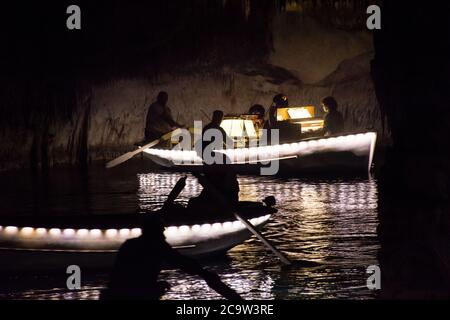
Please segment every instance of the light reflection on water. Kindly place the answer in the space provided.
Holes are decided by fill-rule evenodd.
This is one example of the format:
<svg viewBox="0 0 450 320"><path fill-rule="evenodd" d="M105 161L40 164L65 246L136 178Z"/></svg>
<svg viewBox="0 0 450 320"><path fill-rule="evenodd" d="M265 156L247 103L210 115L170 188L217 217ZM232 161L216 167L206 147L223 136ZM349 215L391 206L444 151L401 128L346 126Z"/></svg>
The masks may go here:
<svg viewBox="0 0 450 320"><path fill-rule="evenodd" d="M377 185L375 180L322 180L280 179L268 177L255 177L243 176L239 178L241 200L258 201L269 195L276 196L279 211L265 228L264 233L279 249L283 250L294 263L292 267L282 268L280 262L258 241L253 238L229 251L227 258L203 262L207 267L219 273L222 279L247 299L264 299L371 298L375 296L374 292L368 290L365 285L367 277L365 270L370 265L377 264L376 256L378 248L376 233L377 222ZM139 210L151 210L159 207L182 174L168 173L148 173L129 177L129 181L120 180L127 192L135 186L136 192L128 198L122 194L128 208L136 195ZM163 299L216 299L220 297L206 286L205 282L197 277L188 275L176 270L165 270L160 277L173 285ZM107 275L91 275L81 291L71 292L63 288L19 291L0 296L4 298L61 299L97 299L99 293L98 289L105 285ZM178 198L181 203L200 193L201 188L194 178L189 175L186 187ZM95 205L95 196L89 200Z"/></svg>

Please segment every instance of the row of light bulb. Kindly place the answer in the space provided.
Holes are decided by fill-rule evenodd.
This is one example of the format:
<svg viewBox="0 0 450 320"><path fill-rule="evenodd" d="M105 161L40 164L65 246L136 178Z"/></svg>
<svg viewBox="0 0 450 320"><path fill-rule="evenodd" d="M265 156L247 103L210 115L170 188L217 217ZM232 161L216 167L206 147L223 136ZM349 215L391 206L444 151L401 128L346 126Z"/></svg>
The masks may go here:
<svg viewBox="0 0 450 320"><path fill-rule="evenodd" d="M220 150L217 151L224 153L234 162L258 161L270 160L282 157L290 156L294 154L301 153L307 154L316 151L315 149L350 147L346 144L352 143L356 147L361 143L371 142L376 136L375 132L370 132L336 137L324 138L316 140L305 141L271 146L266 146ZM154 149L146 149L146 153L164 158L178 163L189 164L201 164L202 160L195 151L190 151Z"/></svg>
<svg viewBox="0 0 450 320"><path fill-rule="evenodd" d="M104 237L108 239L127 238L140 236L142 232L140 228L125 229L109 229L105 230L95 229L69 229L49 228L51 229L41 228L24 227L20 228L15 226L0 226L0 234L8 236L16 236L31 237L35 236L40 237L48 236L57 238L62 237L71 238L75 237L80 238L88 238L86 237L97 239ZM165 233L167 237L183 235L187 235L191 233L197 234L206 232L231 231L237 231L240 229L244 229L245 227L241 222L236 220L237 221L220 223L196 225L190 226L186 225L177 227L178 226L170 226L165 229ZM250 223L254 225L258 225L267 221L270 217L270 215L266 215L261 217L250 219Z"/></svg>
<svg viewBox="0 0 450 320"><path fill-rule="evenodd" d="M109 229L105 230L95 229L75 229L67 228L69 229L51 228L50 229L44 228L39 228L25 227L19 228L15 226L8 226L4 227L0 226L0 232L6 235L10 236L14 236L18 235L27 237L30 236L39 236L43 237L48 235L52 237L69 237L67 238L76 237L84 238L88 237L95 238L101 238L103 235L107 238L123 237L121 238L136 237L141 234L141 228L125 229Z"/></svg>

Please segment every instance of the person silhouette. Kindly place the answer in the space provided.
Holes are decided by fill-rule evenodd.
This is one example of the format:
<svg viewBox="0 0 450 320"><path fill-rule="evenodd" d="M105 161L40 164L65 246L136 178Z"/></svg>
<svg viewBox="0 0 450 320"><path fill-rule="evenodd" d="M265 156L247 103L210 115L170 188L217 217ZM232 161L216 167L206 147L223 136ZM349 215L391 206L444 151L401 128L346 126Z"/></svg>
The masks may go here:
<svg viewBox="0 0 450 320"><path fill-rule="evenodd" d="M142 224L142 236L125 241L119 249L107 289L103 290L99 299L105 300L118 299L144 299L157 300L170 288L167 282L158 281L158 277L163 267L163 263L165 262L190 274L196 274L203 278L210 287L227 299L232 300L240 300L242 299L234 290L230 288L221 281L218 275L205 269L196 261L181 254L170 246L165 239L164 233L164 224L159 213L146 214Z"/></svg>
<svg viewBox="0 0 450 320"><path fill-rule="evenodd" d="M223 153L219 153L212 150L207 151L210 146L220 149L233 148L234 143L232 139L221 126L224 116L223 112L219 110L215 110L212 115L212 119L210 123L205 126L202 131L202 139L198 141L195 147L197 154L203 159L203 172L214 187L220 190L231 203L237 204L239 200L239 185L236 173L231 165L231 159ZM199 210L203 212L211 209L217 212L223 213L223 208L218 207L217 204L210 195L210 190L204 188L198 197L189 199L188 208L192 210ZM214 136L209 139L205 138L208 133Z"/></svg>
<svg viewBox="0 0 450 320"><path fill-rule="evenodd" d="M154 101L149 107L146 118L145 137L145 141L149 141L154 140L159 138L163 135L180 127L184 127L184 125L178 123L173 119L171 110L168 106L168 101L169 97L167 92L162 91L158 93L155 103Z"/></svg>
<svg viewBox="0 0 450 320"><path fill-rule="evenodd" d="M274 129L278 128L278 124L277 113L279 108L287 108L289 105L289 101L287 96L283 94L278 94L273 98L273 102L269 109L269 114L267 124L268 128L266 129Z"/></svg>
<svg viewBox="0 0 450 320"><path fill-rule="evenodd" d="M323 99L321 103L323 109L325 113L324 122L324 126L323 130L325 136L328 136L338 134L344 131L344 118L342 114L338 110L338 103L334 97L329 96Z"/></svg>

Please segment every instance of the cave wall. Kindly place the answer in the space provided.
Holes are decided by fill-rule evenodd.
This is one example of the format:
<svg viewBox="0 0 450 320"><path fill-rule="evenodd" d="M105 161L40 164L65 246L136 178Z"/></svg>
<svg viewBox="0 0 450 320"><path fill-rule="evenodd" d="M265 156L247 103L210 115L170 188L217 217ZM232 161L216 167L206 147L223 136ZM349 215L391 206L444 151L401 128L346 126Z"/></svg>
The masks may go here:
<svg viewBox="0 0 450 320"><path fill-rule="evenodd" d="M15 99L3 99L3 118L26 118L26 121L8 121L0 127L1 153L1 170L16 167L48 167L59 164L86 164L92 161L110 159L127 150L143 138L147 108L161 89L170 94L169 103L174 117L192 127L193 120L207 121L206 115L219 108L228 113L245 113L251 105L258 103L268 108L275 94L282 92L288 95L292 105L310 104L318 106L323 96L334 95L338 100L349 130L376 130L384 137L389 137L389 132L383 125L370 73L370 62L373 57L372 34L367 31L320 19L325 11L332 17L336 14L334 5L331 12L321 10L319 15L298 4L279 10L274 9L272 1L229 1L224 8L211 1L205 11L197 10L193 19L206 19L212 30L189 38L172 34L180 31L180 26L168 27L175 44L169 46L163 34L157 33L156 39L166 45L155 53L145 45L148 38L154 37L155 32L146 31L140 39L129 38L126 31L116 26L114 31L116 36L108 41L106 26L122 14L131 19L126 25L134 35L148 18L124 5L118 9L109 8L101 18L95 34L70 36L77 46L70 67L64 67L64 59L50 65L56 76L31 99L28 92L23 92L24 98L17 104L22 84L7 93ZM36 75L48 72L37 61L33 61L32 68L37 68ZM36 108L30 102L41 106L40 117L34 116ZM68 94L58 87L63 85L74 90ZM222 27L231 17L233 25L229 28ZM98 75L103 69L110 73L106 78ZM187 52L183 55L171 46L177 46ZM121 73L124 66L133 72ZM183 18L181 8L175 18ZM148 61L150 65L136 63L141 60ZM49 60L47 49L42 56ZM23 109L25 114L17 113L17 109ZM116 42L115 38L121 39L126 43ZM66 51L73 47L68 42ZM218 20L216 27L212 20ZM58 39L65 39L58 33ZM28 68L24 74L28 78ZM221 36L214 37L214 32Z"/></svg>
<svg viewBox="0 0 450 320"><path fill-rule="evenodd" d="M180 122L193 127L193 120L201 120L206 123L213 110L220 109L229 114L238 114L246 112L251 105L258 103L268 108L274 95L280 92L287 94L292 105L301 105L310 104L318 106L322 97L333 94L338 100L346 120L346 127L351 130L361 130L372 129L382 132L381 119L369 71L369 60L372 54L364 54L342 62L339 69L326 76L320 84L304 84L297 78L292 76L285 70L281 70L272 65L265 65L250 69L236 70L225 68L212 73L200 71L192 74L170 75L162 75L157 82L149 82L145 80L119 80L93 88L89 132L89 145L91 159L105 159L112 150L121 152L136 142L143 138L146 113L149 105L161 89L170 93L169 102L174 118Z"/></svg>
<svg viewBox="0 0 450 320"><path fill-rule="evenodd" d="M191 126L194 120L208 121L205 114L210 115L214 109L223 109L226 113L237 114L246 112L251 105L258 103L268 108L274 95L280 92L287 94L292 105L310 104L318 106L322 97L333 94L339 101L341 110L345 116L347 129L360 130L373 129L383 134L381 118L370 73L370 61L374 55L370 33L343 31L324 26L311 18L306 19L299 13L290 12L277 15L273 27L274 47L267 61L249 66L226 66L214 69L195 68L189 72L171 73L162 74L150 81L146 79L120 79L92 87L92 96L88 146L90 160L106 159L125 150L143 137L147 109L160 90L165 90L170 94L169 102L173 115L179 121ZM321 58L311 62L311 58L317 55ZM285 53L291 51L297 54L290 56ZM285 34L295 34L285 38ZM334 52L336 47L340 53Z"/></svg>

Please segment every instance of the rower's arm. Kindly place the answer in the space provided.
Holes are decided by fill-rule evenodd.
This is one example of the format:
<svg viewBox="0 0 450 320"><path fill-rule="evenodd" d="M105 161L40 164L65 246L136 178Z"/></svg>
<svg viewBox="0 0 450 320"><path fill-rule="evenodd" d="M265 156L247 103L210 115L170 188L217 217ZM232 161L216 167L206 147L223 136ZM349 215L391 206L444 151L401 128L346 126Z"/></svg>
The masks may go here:
<svg viewBox="0 0 450 320"><path fill-rule="evenodd" d="M196 274L200 276L204 275L205 271L201 265L196 262L196 261L181 254L170 246L167 242L164 248L164 256L169 263L178 268L190 274Z"/></svg>
<svg viewBox="0 0 450 320"><path fill-rule="evenodd" d="M181 254L171 247L166 242L166 247L164 248L165 256L168 262L186 272L190 274L196 274L203 278L210 287L225 298L229 300L243 300L236 292L221 281L218 275L205 269L199 264L196 261Z"/></svg>
<svg viewBox="0 0 450 320"><path fill-rule="evenodd" d="M163 116L164 119L170 126L175 127L182 127L182 125L176 122L173 118L171 111L167 106L164 111Z"/></svg>

